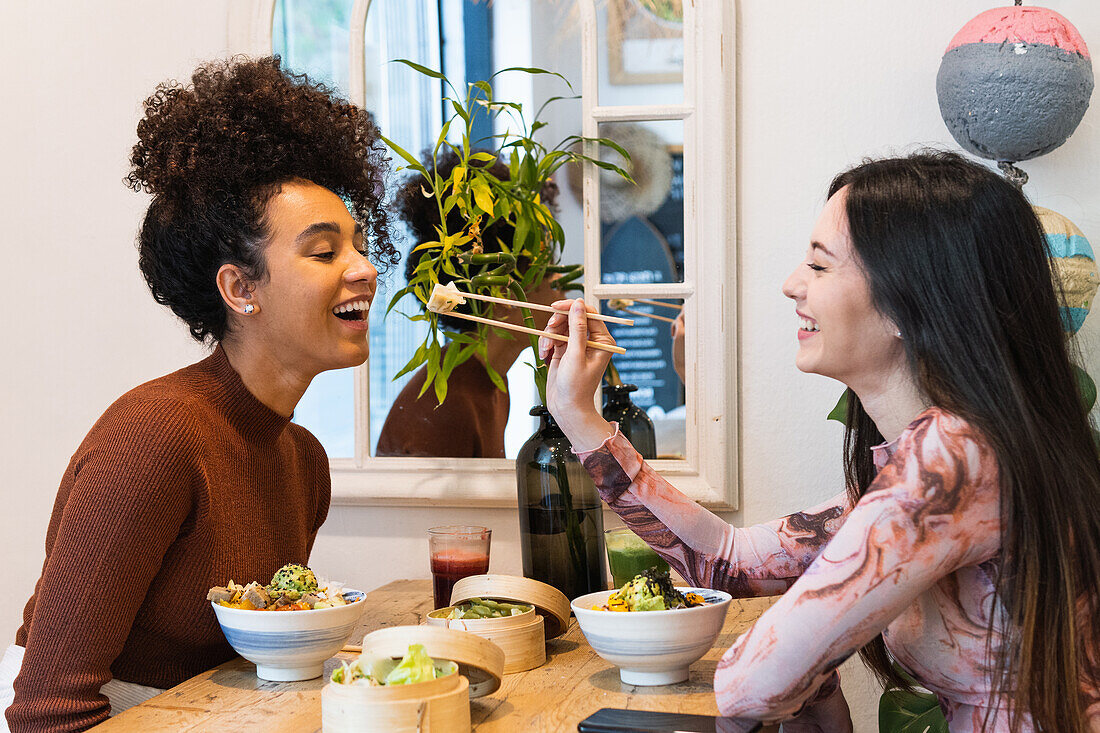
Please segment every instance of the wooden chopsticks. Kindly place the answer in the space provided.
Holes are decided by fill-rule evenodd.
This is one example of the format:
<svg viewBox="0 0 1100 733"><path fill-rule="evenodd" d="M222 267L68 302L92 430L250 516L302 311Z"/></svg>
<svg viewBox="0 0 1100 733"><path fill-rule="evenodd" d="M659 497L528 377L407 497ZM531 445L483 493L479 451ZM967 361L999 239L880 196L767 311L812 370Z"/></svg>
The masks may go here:
<svg viewBox="0 0 1100 733"><path fill-rule="evenodd" d="M660 301L648 299L633 299L633 302L663 307L673 309L678 311L682 309L681 305L672 304Z"/></svg>
<svg viewBox="0 0 1100 733"><path fill-rule="evenodd" d="M568 342L568 337L515 324L490 319L453 311L454 307L462 303L467 298L491 302L514 307L527 307L546 312L565 314L569 312L555 309L548 306L460 291L451 283L447 286L435 285L427 304L428 310L453 317L495 327L548 338L562 342ZM626 353L624 348L587 340L587 347L622 355ZM593 320L601 320L632 325L634 320L592 313L587 316Z"/></svg>
<svg viewBox="0 0 1100 733"><path fill-rule="evenodd" d="M639 311L628 308L616 308L616 310L634 315L640 318L646 318L672 323L677 319L665 316Z"/></svg>
<svg viewBox="0 0 1100 733"><path fill-rule="evenodd" d="M559 310L547 305L520 301L467 292L459 291L462 297L514 307L523 307L544 312L560 314L568 314L569 310ZM588 313L588 319L632 326L635 322L631 319L594 313ZM448 311L447 315L456 315Z"/></svg>
<svg viewBox="0 0 1100 733"><path fill-rule="evenodd" d="M498 321L453 311L434 311L452 317L481 323L495 327L545 337L562 342L568 342L568 337L558 334L500 321ZM587 340L586 343L589 348L606 351L621 355L627 353L624 348Z"/></svg>

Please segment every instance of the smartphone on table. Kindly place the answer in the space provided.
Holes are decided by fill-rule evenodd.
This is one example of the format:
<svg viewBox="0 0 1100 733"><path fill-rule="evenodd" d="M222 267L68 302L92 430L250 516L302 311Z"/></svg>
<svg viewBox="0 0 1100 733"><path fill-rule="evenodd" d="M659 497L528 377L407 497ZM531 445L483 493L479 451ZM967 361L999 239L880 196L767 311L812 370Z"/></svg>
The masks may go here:
<svg viewBox="0 0 1100 733"><path fill-rule="evenodd" d="M761 730L762 722L745 719L721 718L713 716L652 711L609 708L602 708L578 723L578 733L748 733Z"/></svg>

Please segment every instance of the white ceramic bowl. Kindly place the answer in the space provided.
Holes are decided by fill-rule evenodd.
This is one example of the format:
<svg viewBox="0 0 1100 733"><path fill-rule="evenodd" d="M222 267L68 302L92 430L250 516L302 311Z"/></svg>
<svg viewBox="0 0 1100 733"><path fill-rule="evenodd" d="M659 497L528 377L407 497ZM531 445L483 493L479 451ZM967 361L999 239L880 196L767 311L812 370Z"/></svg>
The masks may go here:
<svg viewBox="0 0 1100 733"><path fill-rule="evenodd" d="M235 609L211 603L226 639L239 655L255 664L257 677L271 681L296 681L316 678L322 675L324 662L339 652L356 626L365 608L365 594L360 591L344 589L344 597L350 602L346 605L312 610L288 611L267 611Z"/></svg>
<svg viewBox="0 0 1100 733"><path fill-rule="evenodd" d="M627 685L648 686L673 684L687 679L690 665L702 657L713 645L722 627L731 596L724 592L710 589L679 587L679 591L697 593L707 601L703 606L662 611L624 612L593 610L593 606L603 606L613 590L600 591L573 599L571 606L583 633L590 644L600 657L620 668L620 680Z"/></svg>

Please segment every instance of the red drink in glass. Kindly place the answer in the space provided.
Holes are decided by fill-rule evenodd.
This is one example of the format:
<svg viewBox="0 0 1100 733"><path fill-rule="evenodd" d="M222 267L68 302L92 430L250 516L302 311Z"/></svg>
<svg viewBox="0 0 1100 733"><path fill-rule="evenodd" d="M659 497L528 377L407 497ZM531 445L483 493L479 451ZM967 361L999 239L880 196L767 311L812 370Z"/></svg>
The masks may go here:
<svg viewBox="0 0 1100 733"><path fill-rule="evenodd" d="M450 606L450 596L455 583L462 578L488 573L491 530L485 527L460 525L434 527L428 530L429 540L430 564L433 579L434 607L438 609Z"/></svg>
<svg viewBox="0 0 1100 733"><path fill-rule="evenodd" d="M434 608L442 608L450 605L450 597L454 584L460 579L474 575L479 575L487 573L489 564L489 557L487 553L483 554L456 549L433 554L430 559L433 579Z"/></svg>

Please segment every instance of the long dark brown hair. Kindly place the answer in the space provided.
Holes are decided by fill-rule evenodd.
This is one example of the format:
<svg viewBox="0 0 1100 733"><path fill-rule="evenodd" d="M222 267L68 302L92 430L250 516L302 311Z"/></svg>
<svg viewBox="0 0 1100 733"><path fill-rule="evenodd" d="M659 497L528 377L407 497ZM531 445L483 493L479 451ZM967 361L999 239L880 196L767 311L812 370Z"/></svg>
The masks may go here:
<svg viewBox="0 0 1100 733"><path fill-rule="evenodd" d="M992 171L951 153L923 152L909 157L869 161L836 177L829 188L830 197L846 186L846 214L852 245L863 268L875 306L898 326L917 385L930 402L979 428L997 456L1001 481L1001 549L996 594L1008 622L999 651L990 649L994 691L990 706L1009 706L1011 729L1017 731L1029 713L1038 731L1074 731L1088 729L1079 681L1100 679L1095 646L1100 640L1095 601L1100 588L1100 459L1071 365L1071 353L1059 319L1060 291L1052 276L1045 238L1036 215L1023 194ZM884 439L851 390L845 441L845 476L853 504L867 491L875 475L870 448ZM909 684L893 666L881 636L859 652L882 682L905 688ZM990 617L989 640L994 637L995 608Z"/></svg>

